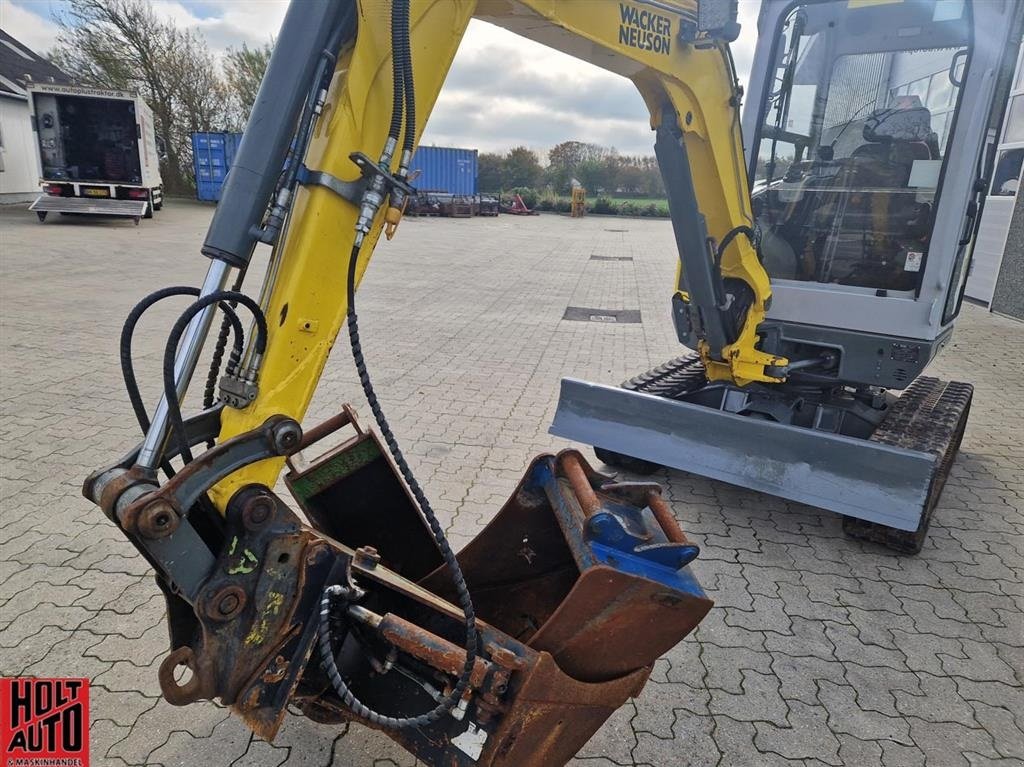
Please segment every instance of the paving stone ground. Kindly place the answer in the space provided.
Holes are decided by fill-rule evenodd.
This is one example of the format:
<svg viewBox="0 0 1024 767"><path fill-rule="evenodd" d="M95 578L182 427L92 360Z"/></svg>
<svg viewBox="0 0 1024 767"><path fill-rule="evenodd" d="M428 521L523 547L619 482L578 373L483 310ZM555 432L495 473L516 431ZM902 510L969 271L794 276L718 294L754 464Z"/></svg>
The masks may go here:
<svg viewBox="0 0 1024 767"><path fill-rule="evenodd" d="M907 558L845 539L833 514L675 471L660 473L682 525L703 548L694 570L718 604L693 636L660 660L644 693L613 716L578 756L576 767L711 765L1021 765L1024 761L1024 417L1024 325L965 306L954 341L931 371L974 383L977 395L964 443L921 556ZM114 767L133 765L410 765L411 758L380 735L359 727L326 728L292 715L273 745L254 739L226 710L210 703L175 709L159 697L155 668L167 650L162 601L141 557L80 493L82 477L138 440L118 372L116 342L124 316L140 296L166 284L199 284L208 262L197 253L212 209L172 200L155 220L132 223L57 218L41 225L21 207L0 210L0 675L87 675L93 679L92 763ZM506 499L532 455L565 445L547 434L562 374L613 384L679 353L667 310L675 252L668 222L623 219L505 218L405 221L395 241L381 244L358 300L367 356L383 403L421 479L459 545L469 540ZM344 344L338 344L307 422L327 416L346 400L365 410ZM136 345L140 375L150 399L158 392L157 366L176 308L161 307L140 326ZM641 310L641 325L562 321L567 306ZM633 257L633 261L591 260L592 255Z"/></svg>

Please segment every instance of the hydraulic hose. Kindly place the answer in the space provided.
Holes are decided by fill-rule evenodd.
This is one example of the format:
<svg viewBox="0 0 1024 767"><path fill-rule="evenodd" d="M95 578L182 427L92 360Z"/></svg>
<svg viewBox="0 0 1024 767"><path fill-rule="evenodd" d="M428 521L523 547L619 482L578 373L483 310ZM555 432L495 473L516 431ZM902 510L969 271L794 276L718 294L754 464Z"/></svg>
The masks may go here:
<svg viewBox="0 0 1024 767"><path fill-rule="evenodd" d="M345 588L337 585L326 588L321 601L319 645L322 665L335 691L344 704L362 717L379 726L395 729L426 726L439 720L457 706L468 686L477 656L477 637L475 611L470 593L458 561L427 497L408 464L378 400L366 364L361 345L355 301L357 268L361 249L357 243L351 250L347 273L347 321L352 354L362 388L382 436L394 461L426 520L444 561L450 572L465 619L465 664L454 687L433 709L421 715L408 717L394 717L372 710L358 699L339 673L331 641L330 616L333 598L346 596ZM413 86L409 29L409 0L394 0L392 17L393 69L396 95L401 84L404 90L405 114L405 138L403 145L411 151L415 134L415 102ZM397 138L396 116L402 108L401 100L396 97L393 105L391 138ZM400 129L401 117L397 121Z"/></svg>
<svg viewBox="0 0 1024 767"><path fill-rule="evenodd" d="M150 429L150 420L140 393L134 369L132 350L132 344L135 328L145 312L156 303L168 297L183 295L198 296L200 292L198 288L189 286L175 286L157 290L143 298L131 311L123 324L119 347L122 376L131 405L142 433L145 434ZM223 343L221 353L226 345L228 333L233 329L234 335L232 360L242 354L244 333L241 323L232 307L222 302L219 306L225 314L224 324L222 329ZM170 477L174 475L174 470L166 459L161 465L166 474Z"/></svg>
<svg viewBox="0 0 1024 767"><path fill-rule="evenodd" d="M234 291L225 290L211 293L198 299L183 312L171 330L165 349L163 371L165 395L168 405L168 416L171 432L180 442L180 454L185 463L191 462L193 457L189 448L180 405L178 401L174 371L176 351L182 335L194 316L210 304L231 301L244 305L253 314L257 327L257 333L254 345L254 352L261 357L266 349L268 330L266 319L257 302L247 295Z"/></svg>
<svg viewBox="0 0 1024 767"><path fill-rule="evenodd" d="M403 138L403 153L410 157L413 150L416 130L415 95L411 51L410 5L408 0L404 0L398 3L402 12L401 28L403 49L402 64L402 71L405 117L405 130Z"/></svg>
<svg viewBox="0 0 1024 767"><path fill-rule="evenodd" d="M756 245L756 234L752 228L743 224L732 229L726 234L718 245L716 251L716 263L720 269L724 254L726 249L739 234L745 235L752 245Z"/></svg>
<svg viewBox="0 0 1024 767"><path fill-rule="evenodd" d="M393 82L393 94L392 111L388 134L388 138L397 141L402 128L403 118L404 88L404 64L403 59L409 49L408 25L407 21L408 17L406 12L403 24L403 7L407 8L407 0L392 0L391 30Z"/></svg>
<svg viewBox="0 0 1024 767"><path fill-rule="evenodd" d="M231 317L226 313L221 325L211 361L204 390L202 409L209 409L214 404L218 379L231 325ZM236 292L240 291L247 269L241 269L237 276L231 290ZM237 368L242 352L240 344L236 343L232 357L234 361L234 368L229 361L229 370ZM232 310L237 306L237 302L228 302ZM234 319L237 323L237 314ZM239 322L238 327L242 327Z"/></svg>
<svg viewBox="0 0 1024 767"><path fill-rule="evenodd" d="M369 708L358 699L340 675L331 645L329 620L332 596L344 590L327 588L322 598L320 647L322 664L336 692L344 704L361 716L378 725L394 729L425 726L437 721L456 706L467 688L477 655L477 636L473 603L462 570L430 503L407 462L379 402L367 369L361 346L355 302L355 285L359 248L354 247L350 257L347 280L348 326L352 354L363 390L382 436L402 476L413 495L429 526L433 537L451 574L465 619L466 639L465 643L466 661L455 686L434 708L422 715L398 718L382 714Z"/></svg>

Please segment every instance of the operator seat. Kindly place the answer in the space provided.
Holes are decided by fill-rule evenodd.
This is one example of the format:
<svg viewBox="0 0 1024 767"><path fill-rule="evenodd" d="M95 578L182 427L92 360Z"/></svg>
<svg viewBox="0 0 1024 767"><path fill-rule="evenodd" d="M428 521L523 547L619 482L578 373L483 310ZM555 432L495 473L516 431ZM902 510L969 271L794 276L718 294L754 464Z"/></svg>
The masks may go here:
<svg viewBox="0 0 1024 767"><path fill-rule="evenodd" d="M931 112L921 104L916 105L903 108L892 107L875 110L864 124L862 135L866 142L852 152L852 157L867 160L866 164L878 177L872 185L890 188L907 188L914 161L938 159L938 136L931 130Z"/></svg>
<svg viewBox="0 0 1024 767"><path fill-rule="evenodd" d="M916 190L909 189L909 182L915 161L938 159L938 143L936 134L931 130L931 114L915 96L909 104L875 110L865 123L862 134L866 143L855 149L851 156L854 161L855 186L872 191L867 194L870 199L870 227L876 233L900 236L905 233L907 222L917 215Z"/></svg>

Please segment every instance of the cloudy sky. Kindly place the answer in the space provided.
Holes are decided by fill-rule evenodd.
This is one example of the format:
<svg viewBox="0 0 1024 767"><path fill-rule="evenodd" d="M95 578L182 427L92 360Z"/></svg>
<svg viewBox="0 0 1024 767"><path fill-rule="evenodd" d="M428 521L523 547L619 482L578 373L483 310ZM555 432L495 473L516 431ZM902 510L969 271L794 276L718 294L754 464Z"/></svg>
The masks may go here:
<svg viewBox="0 0 1024 767"><path fill-rule="evenodd" d="M611 146L626 154L651 154L653 141L644 105L630 81L483 22L472 21L423 138L426 144L473 147L486 151L502 151L522 143L543 153L559 141L575 139ZM215 53L247 41L250 45L264 42L278 30L288 3L284 0L150 0L158 14L202 33ZM66 4L61 0L0 0L0 27L39 53L51 47L58 30L56 20ZM752 56L759 0L739 0L743 36L733 46L742 82L746 80ZM573 2L608 2L614 0L566 0Z"/></svg>

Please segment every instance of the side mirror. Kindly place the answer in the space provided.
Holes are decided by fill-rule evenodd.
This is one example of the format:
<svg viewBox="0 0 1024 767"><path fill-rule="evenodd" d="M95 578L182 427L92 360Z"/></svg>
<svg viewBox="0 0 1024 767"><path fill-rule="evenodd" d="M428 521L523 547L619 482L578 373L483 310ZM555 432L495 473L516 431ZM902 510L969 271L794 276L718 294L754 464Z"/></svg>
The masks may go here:
<svg viewBox="0 0 1024 767"><path fill-rule="evenodd" d="M158 158L162 161L166 161L167 159L166 143L162 137L156 135L155 139L157 151Z"/></svg>

